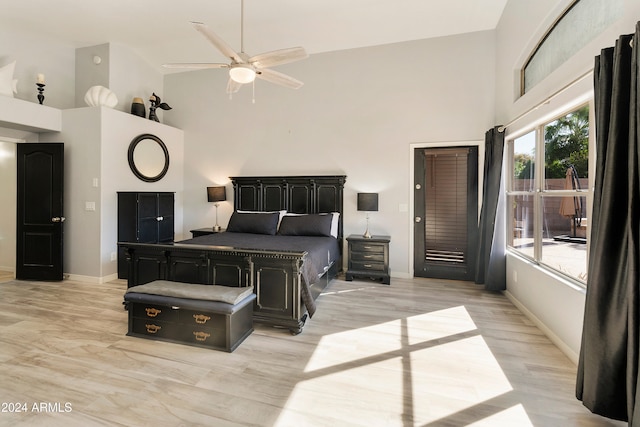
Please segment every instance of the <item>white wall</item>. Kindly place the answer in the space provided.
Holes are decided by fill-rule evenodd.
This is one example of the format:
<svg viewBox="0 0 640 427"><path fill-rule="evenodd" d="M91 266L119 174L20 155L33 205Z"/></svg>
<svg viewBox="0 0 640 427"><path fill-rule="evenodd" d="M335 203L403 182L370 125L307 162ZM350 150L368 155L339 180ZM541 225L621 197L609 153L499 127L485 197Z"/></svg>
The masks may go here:
<svg viewBox="0 0 640 427"><path fill-rule="evenodd" d="M152 191L175 192L175 239L180 240L192 236L183 234L183 209L184 165L183 153L184 149L184 134L182 130L129 114L103 107L101 112L102 126L101 166L102 176L100 185L102 190L100 202L102 219L100 237L101 235L101 268L100 277L107 277L116 273L117 262L111 261L110 255L117 250L117 191ZM160 138L166 144L170 158L170 165L166 175L158 182L150 183L139 180L129 168L127 155L129 144L137 135L149 133ZM90 185L88 178L84 186Z"/></svg>
<svg viewBox="0 0 640 427"><path fill-rule="evenodd" d="M17 195L16 144L12 142L4 142L0 136L0 270L11 271L15 271L16 231L16 199Z"/></svg>
<svg viewBox="0 0 640 427"><path fill-rule="evenodd" d="M24 31L17 27L13 28L7 22L0 26L0 67L17 60L13 78L18 79L18 91L17 98L37 103L37 96L36 78L38 73L45 74L46 84L44 93L45 97L44 104L55 108L72 108L74 104L74 86L75 74L74 70L75 50L72 46L34 34Z"/></svg>
<svg viewBox="0 0 640 427"><path fill-rule="evenodd" d="M117 262L111 259L111 255L117 251L117 191L167 191L176 192L175 219L176 239L182 239L183 219L182 208L183 170L183 132L175 128L103 106L63 110L63 132L41 136L44 141L65 141L65 218L64 272L76 279L99 282L111 280L117 278ZM170 156L170 166L164 178L156 183L149 183L139 180L130 170L127 156L129 144L137 136L146 133L154 134L165 142ZM86 202L95 202L95 211L86 210Z"/></svg>
<svg viewBox="0 0 640 427"><path fill-rule="evenodd" d="M594 57L599 54L602 48L612 46L619 35L633 32L640 15L640 3L636 0L623 0L624 6L623 17L572 57L565 63L526 95L518 98L519 72L531 51L553 22L571 2L567 0L541 0L534 2L509 0L496 31L497 49L496 76L496 123L507 123L533 108L577 78L593 68ZM507 255L507 282L508 294L524 312L529 315L572 360L577 361L580 345L584 308L584 289L570 284L546 272L517 256ZM516 133L532 122L544 119L580 99L588 97L592 91L592 78L589 74L585 79L540 108L528 114L508 128L507 135Z"/></svg>
<svg viewBox="0 0 640 427"><path fill-rule="evenodd" d="M143 60L130 49L126 46L112 42L110 46L111 65L110 70L110 87L117 93L119 102L116 109L129 113L131 110L131 104L134 97L139 97L143 99L148 117L150 103L149 98L154 92L161 97L163 101L167 101L163 95L162 91L163 87L163 75L157 71L158 64L152 65ZM161 122L164 122L164 111L158 108L156 112Z"/></svg>
<svg viewBox="0 0 640 427"><path fill-rule="evenodd" d="M149 98L154 92L162 98L163 75L158 72L157 66L153 66L134 53L131 49L124 45L116 43L106 43L101 45L79 48L76 52L76 68L75 103L76 107L85 107L84 97L87 91L91 86L100 85L108 88L114 92L118 99L118 103L114 109L129 113L131 109L131 103L134 97L142 98L145 104L148 118ZM161 122L163 121L163 110L157 110L158 116ZM93 61L96 56L100 57L101 62L97 64Z"/></svg>
<svg viewBox="0 0 640 427"><path fill-rule="evenodd" d="M494 32L482 32L472 34L314 55L303 61L276 68L303 81L306 85L295 91L258 80L255 86L255 105L251 101L251 85L245 86L230 101L225 92L227 76L224 70L205 70L173 74L165 77L165 97L174 109L165 115L167 122L185 130L185 229L210 226L215 222L215 208L205 200L206 186L227 184L229 176L246 175L346 174L344 234L364 232L366 216L356 210L356 192L379 192L379 212L371 215L371 233L391 235L390 266L392 275L409 277L411 212L400 212L400 204L409 204L410 195L409 172L412 160L408 154L410 143L479 140L494 123ZM225 226L232 211L232 201L220 204L219 223Z"/></svg>
<svg viewBox="0 0 640 427"><path fill-rule="evenodd" d="M87 106L84 97L88 89L93 86L100 85L112 89L110 83L110 65L111 61L110 50L110 44L106 43L100 45L90 46L76 49L75 58L75 101L74 106L78 108ZM99 58L100 62L96 64L94 61L95 56Z"/></svg>
<svg viewBox="0 0 640 427"><path fill-rule="evenodd" d="M116 250L117 230L116 207L116 191L132 190L143 191L176 191L176 238L183 238L182 227L183 134L180 130L128 114L133 96L141 96L149 107L148 96L162 89L162 75L124 46L108 44L80 49L6 25L0 29L0 66L17 59L14 77L18 79L18 98L37 105L35 80L38 73L44 73L46 78L45 105L64 110L62 132L34 133L9 123L0 128L0 138L33 142L65 142L65 257L64 273L80 279L99 282L116 278L116 264L109 255ZM158 183L151 184L138 180L129 170L127 159L128 145L135 136L145 132L153 133L164 139L170 152L171 162L167 176ZM6 267L15 270L15 185L8 180L1 180L2 201L7 200L0 208L0 268ZM83 99L87 88L95 83L110 87L120 100L115 110L95 107L73 109L76 104L76 85L78 89L78 107L85 107ZM3 158L1 174L15 174L15 156ZM96 211L85 211L86 201L96 201ZM102 55L103 62L99 65L92 63L94 53ZM11 108L11 103L3 103L0 113L0 123L6 115L3 108ZM15 151L15 143L1 146L3 152ZM93 187L93 178L98 178L99 187ZM23 123L30 123L28 113Z"/></svg>

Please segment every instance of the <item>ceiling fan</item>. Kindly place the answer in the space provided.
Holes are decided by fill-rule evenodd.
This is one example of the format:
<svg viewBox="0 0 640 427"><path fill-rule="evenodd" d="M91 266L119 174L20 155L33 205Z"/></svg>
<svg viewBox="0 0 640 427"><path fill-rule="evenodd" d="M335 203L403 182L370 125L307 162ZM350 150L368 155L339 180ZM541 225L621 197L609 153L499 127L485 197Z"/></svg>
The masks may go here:
<svg viewBox="0 0 640 427"><path fill-rule="evenodd" d="M303 47L294 47L267 52L250 57L244 52L244 0L241 1L241 51L237 52L207 26L199 22L191 22L195 29L199 32L216 48L226 57L230 59L231 63L172 63L162 64L167 68L186 68L190 69L229 68L229 78L226 90L228 94L236 93L243 84L252 83L256 77L269 82L293 89L297 89L302 86L303 82L282 73L269 69L271 67L304 59L309 57Z"/></svg>

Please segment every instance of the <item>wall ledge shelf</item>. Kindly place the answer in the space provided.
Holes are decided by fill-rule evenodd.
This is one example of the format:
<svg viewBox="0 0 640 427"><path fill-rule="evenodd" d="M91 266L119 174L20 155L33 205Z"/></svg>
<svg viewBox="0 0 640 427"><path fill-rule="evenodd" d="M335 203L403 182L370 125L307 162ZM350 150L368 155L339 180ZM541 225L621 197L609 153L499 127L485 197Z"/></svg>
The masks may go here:
<svg viewBox="0 0 640 427"><path fill-rule="evenodd" d="M15 98L4 96L0 96L0 127L37 133L50 132L59 132L62 128L62 110L44 105Z"/></svg>

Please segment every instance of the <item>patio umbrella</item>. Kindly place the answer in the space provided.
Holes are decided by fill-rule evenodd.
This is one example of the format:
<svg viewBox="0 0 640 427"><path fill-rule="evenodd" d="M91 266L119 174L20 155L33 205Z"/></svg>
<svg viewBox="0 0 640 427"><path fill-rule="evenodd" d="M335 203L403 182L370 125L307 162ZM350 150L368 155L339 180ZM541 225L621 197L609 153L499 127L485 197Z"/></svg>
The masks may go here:
<svg viewBox="0 0 640 427"><path fill-rule="evenodd" d="M580 224L582 217L582 203L580 197L571 196L567 196L562 198L559 212L562 216L573 219L572 237L575 237L577 228ZM564 190L575 190L580 188L577 171L573 165L572 165L566 170Z"/></svg>

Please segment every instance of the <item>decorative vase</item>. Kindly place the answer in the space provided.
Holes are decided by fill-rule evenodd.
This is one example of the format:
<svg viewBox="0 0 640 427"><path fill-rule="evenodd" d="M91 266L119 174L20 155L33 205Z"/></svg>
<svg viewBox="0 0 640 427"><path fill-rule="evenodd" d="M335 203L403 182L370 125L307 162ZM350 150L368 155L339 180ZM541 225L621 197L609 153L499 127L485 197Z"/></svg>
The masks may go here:
<svg viewBox="0 0 640 427"><path fill-rule="evenodd" d="M114 108L117 104L118 101L116 95L109 89L105 87L97 85L89 88L85 95L84 100L87 105L92 107L95 106L105 106L110 108Z"/></svg>
<svg viewBox="0 0 640 427"><path fill-rule="evenodd" d="M145 118L146 116L146 112L144 103L142 99L138 97L134 97L131 106L131 114L141 117Z"/></svg>

